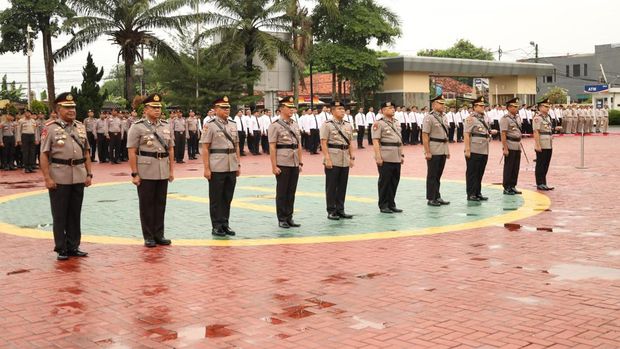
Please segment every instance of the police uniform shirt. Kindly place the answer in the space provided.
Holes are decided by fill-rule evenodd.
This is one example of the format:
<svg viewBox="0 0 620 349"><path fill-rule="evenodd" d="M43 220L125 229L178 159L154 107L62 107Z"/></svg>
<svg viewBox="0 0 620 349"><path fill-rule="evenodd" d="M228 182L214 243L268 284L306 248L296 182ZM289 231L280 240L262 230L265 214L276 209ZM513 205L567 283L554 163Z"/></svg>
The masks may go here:
<svg viewBox="0 0 620 349"><path fill-rule="evenodd" d="M514 117L509 113L505 114L500 121L500 132L506 131L507 142L509 150L513 150L517 151L520 150L520 141L522 137L521 128L520 130L521 124L516 115Z"/></svg>
<svg viewBox="0 0 620 349"><path fill-rule="evenodd" d="M449 155L448 141L446 131L449 127L448 121L446 119L444 114L433 111L424 117L422 128L422 132L429 134L429 138L445 140L445 142L436 142L429 139L429 146L431 155Z"/></svg>
<svg viewBox="0 0 620 349"><path fill-rule="evenodd" d="M92 117L88 117L84 119L84 124L87 132L91 133L95 133L95 131L97 120Z"/></svg>
<svg viewBox="0 0 620 349"><path fill-rule="evenodd" d="M99 133L103 134L107 134L108 131L106 119L101 118L97 120L96 125L96 132Z"/></svg>
<svg viewBox="0 0 620 349"><path fill-rule="evenodd" d="M320 139L327 140L328 145L348 146L352 143L353 127L351 123L345 120L339 121L334 119L322 124L320 131ZM328 146L328 150L333 166L340 167L350 167L350 154L348 149L332 148ZM349 143L348 144L340 133L341 132L348 139ZM324 159L325 164L326 159Z"/></svg>
<svg viewBox="0 0 620 349"><path fill-rule="evenodd" d="M129 127L131 126L131 121L127 118L122 118L121 121L121 128L123 133L129 132L128 131Z"/></svg>
<svg viewBox="0 0 620 349"><path fill-rule="evenodd" d="M237 130L237 124L233 121L229 120L223 121L217 117L204 125L202 135L200 141L201 144L210 144L209 163L209 167L212 172L231 172L239 170L239 160L236 153L236 146L239 142ZM226 150L228 153L213 152L213 150ZM233 141L232 143L225 134L224 129Z"/></svg>
<svg viewBox="0 0 620 349"><path fill-rule="evenodd" d="M292 130L295 135L295 137L290 133L288 129L281 125L280 122L275 122L270 125L268 131L268 143L275 143L279 145L290 145L294 144L298 146L300 137L300 131L297 123L291 120L287 123L283 119L282 121ZM300 162L297 147L294 149L290 149L286 148L276 149L276 166L294 167L298 167Z"/></svg>
<svg viewBox="0 0 620 349"><path fill-rule="evenodd" d="M137 158L138 173L141 179L150 180L167 180L170 176L170 157L155 158L148 156L140 156L139 152L164 153L168 153L153 132L154 130L164 142L168 143L168 149L174 148L174 140L171 135L167 120L158 120L155 125L146 119L141 119L131 126L128 133L127 148L136 148L138 152Z"/></svg>
<svg viewBox="0 0 620 349"><path fill-rule="evenodd" d="M77 165L69 165L52 163L52 159L68 160L77 160L84 159L86 150L90 149L87 139L86 130L85 126L79 121L75 121L70 125L61 120L48 122L42 132L41 151L43 153L49 152L50 163L49 170L50 177L58 184L65 185L84 183L87 177L87 171L84 163Z"/></svg>
<svg viewBox="0 0 620 349"><path fill-rule="evenodd" d="M552 132L552 124L551 119L548 114L544 116L541 114L539 114L534 117L533 122L533 131L539 131L541 149L552 149L552 141L553 137Z"/></svg>
<svg viewBox="0 0 620 349"><path fill-rule="evenodd" d="M384 162L395 163L401 163L402 159L402 149L401 128L399 123L394 118L390 120L387 118L382 118L374 123L372 130L372 139L379 140L380 143L384 143L399 144L397 145L385 145L381 144L380 151L381 157Z"/></svg>
<svg viewBox="0 0 620 349"><path fill-rule="evenodd" d="M16 136L17 141L21 141L21 135L24 134L31 134L35 135L35 137L36 141L40 141L36 131L37 127L36 121L32 118L28 119L24 118L17 123Z"/></svg>
<svg viewBox="0 0 620 349"><path fill-rule="evenodd" d="M108 133L118 133L122 132L122 120L118 117L112 117L108 119L107 120L107 128Z"/></svg>
<svg viewBox="0 0 620 349"><path fill-rule="evenodd" d="M199 129L198 128L199 120L195 117L189 117L187 120L187 125L188 131L195 132Z"/></svg>
<svg viewBox="0 0 620 349"><path fill-rule="evenodd" d="M470 134L470 149L471 153L487 155L489 154L489 140L490 135L488 130L489 126L484 120L484 115L475 112L465 119L464 133Z"/></svg>
<svg viewBox="0 0 620 349"><path fill-rule="evenodd" d="M15 134L15 121L7 121L3 123L2 124L0 136L4 137L8 137L16 135ZM2 139L0 139L0 142L2 142Z"/></svg>

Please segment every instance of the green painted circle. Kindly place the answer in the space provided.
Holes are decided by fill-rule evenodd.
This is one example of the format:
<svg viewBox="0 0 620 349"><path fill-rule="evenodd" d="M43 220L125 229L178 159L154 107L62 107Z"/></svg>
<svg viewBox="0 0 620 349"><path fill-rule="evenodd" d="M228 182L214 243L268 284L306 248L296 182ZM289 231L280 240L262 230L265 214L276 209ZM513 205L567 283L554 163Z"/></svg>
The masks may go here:
<svg viewBox="0 0 620 349"><path fill-rule="evenodd" d="M250 177L238 178L230 221L231 227L237 231L236 239L261 239L299 237L352 235L376 232L412 230L471 222L504 214L516 210L525 202L520 196L503 196L501 190L494 187L483 188L484 195L489 196L489 202L473 205L466 202L464 182L443 182L441 189L443 199L452 201L451 205L437 208L427 206L425 198L425 183L422 179L402 178L398 190L396 204L405 211L399 214L381 214L377 205L377 178L350 176L348 194L356 199L348 200L345 206L347 212L356 216L351 220L329 221L326 217L324 190L324 176L302 176L298 186L294 219L303 227L287 230L278 228L275 212L275 179L271 177ZM82 233L87 235L120 237L141 239L137 192L131 183L119 183L111 185L97 186L86 189L82 214ZM176 181L169 185L169 195L166 214L166 237L173 239L212 239L208 200L208 182L203 179L187 179ZM48 194L42 193L0 203L0 221L24 228L32 228L52 232ZM237 202L259 206L239 207Z"/></svg>

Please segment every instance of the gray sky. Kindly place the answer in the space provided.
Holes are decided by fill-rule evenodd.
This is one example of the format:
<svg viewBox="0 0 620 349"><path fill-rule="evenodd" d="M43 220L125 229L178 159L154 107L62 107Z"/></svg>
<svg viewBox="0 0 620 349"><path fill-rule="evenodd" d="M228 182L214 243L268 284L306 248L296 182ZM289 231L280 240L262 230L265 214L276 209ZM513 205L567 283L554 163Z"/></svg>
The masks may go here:
<svg viewBox="0 0 620 349"><path fill-rule="evenodd" d="M455 0L445 0L439 3L404 0L376 0L400 16L403 34L392 47L383 48L406 55L415 55L418 50L429 48L447 48L461 38L468 39L476 45L496 51L500 45L504 52L502 61L512 61L533 56L533 47L528 44L533 41L539 44L540 56L560 55L593 52L595 44L620 43L620 33L615 26L620 8L620 1L614 0L566 1L524 0L514 2L495 0L481 0L466 2ZM56 92L67 90L73 85L78 86L82 82L81 73L88 51L92 52L96 66L103 66L107 74L117 61L118 48L102 39L56 65ZM27 74L26 56L18 54L0 55L0 75L8 74L9 81L15 80L26 88ZM45 88L45 78L40 40L35 45L35 51L32 60L32 88L38 93ZM58 49L68 41L68 37L60 37L53 40L53 48ZM0 9L7 8L9 0L0 0ZM301 0L304 5L312 7L314 2L310 0Z"/></svg>

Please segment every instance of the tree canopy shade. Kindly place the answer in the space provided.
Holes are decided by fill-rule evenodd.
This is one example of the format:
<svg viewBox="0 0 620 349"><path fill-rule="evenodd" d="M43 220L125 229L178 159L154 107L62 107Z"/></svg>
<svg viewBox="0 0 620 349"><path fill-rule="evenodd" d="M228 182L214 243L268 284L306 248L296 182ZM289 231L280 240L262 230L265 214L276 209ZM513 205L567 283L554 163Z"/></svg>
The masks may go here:
<svg viewBox="0 0 620 349"><path fill-rule="evenodd" d="M96 66L93 61L90 51L87 57L87 62L83 69L82 75L83 81L79 90L73 86L71 90L76 97L77 108L76 106L77 118L82 121L87 115L88 110L92 110L97 117L108 95L107 90L100 94L100 88L99 83L103 76L104 72L103 68L99 69Z"/></svg>
<svg viewBox="0 0 620 349"><path fill-rule="evenodd" d="M124 98L128 101L133 99L135 88L133 82L133 67L137 60L144 60L142 49L146 48L155 56L178 61L178 55L171 46L152 32L156 29L178 29L197 20L199 16L195 14L183 15L172 15L192 0L165 0L158 2L147 0L67 0L68 4L76 11L77 16L71 18L65 22L65 26L72 29L77 28L71 40L54 54L55 60L61 60L83 48L103 36L108 37L111 42L119 47L119 57L124 62L125 74Z"/></svg>
<svg viewBox="0 0 620 349"><path fill-rule="evenodd" d="M73 12L70 8L66 6L65 1L57 0L10 0L11 7L8 8L0 13L0 33L2 41L0 43L0 54L7 52L27 52L28 45L27 38L27 27L30 26L33 31L30 35L32 41L36 40L39 33L42 35L42 40L46 78L48 99L48 104L52 109L55 96L54 69L54 65L52 45L52 37L57 36L60 32L60 24L64 18L73 16Z"/></svg>
<svg viewBox="0 0 620 349"><path fill-rule="evenodd" d="M469 41L464 39L460 39L451 47L445 50L439 49L430 49L422 50L417 53L418 56L453 58L473 59L480 60L494 60L493 53L489 50L482 47L477 47Z"/></svg>

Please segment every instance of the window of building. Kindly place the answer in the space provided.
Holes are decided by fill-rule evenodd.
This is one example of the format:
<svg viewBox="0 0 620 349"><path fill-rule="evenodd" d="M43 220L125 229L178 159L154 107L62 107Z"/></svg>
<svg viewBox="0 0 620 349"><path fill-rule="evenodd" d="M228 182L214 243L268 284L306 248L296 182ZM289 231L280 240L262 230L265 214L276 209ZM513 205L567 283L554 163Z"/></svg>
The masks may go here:
<svg viewBox="0 0 620 349"><path fill-rule="evenodd" d="M569 65L566 65L566 76L569 77L570 77L570 69Z"/></svg>
<svg viewBox="0 0 620 349"><path fill-rule="evenodd" d="M588 65L586 64L584 64L583 73L584 76L588 76Z"/></svg>
<svg viewBox="0 0 620 349"><path fill-rule="evenodd" d="M581 76L580 68L581 68L580 64L574 64L573 67L573 75L574 77L578 77Z"/></svg>
<svg viewBox="0 0 620 349"><path fill-rule="evenodd" d="M544 78L544 82L547 83L553 83L553 76L545 76Z"/></svg>

